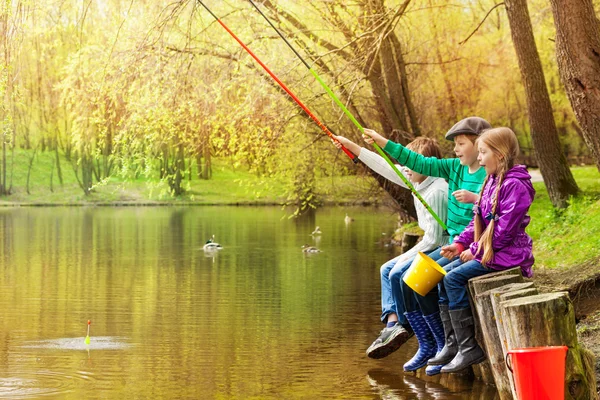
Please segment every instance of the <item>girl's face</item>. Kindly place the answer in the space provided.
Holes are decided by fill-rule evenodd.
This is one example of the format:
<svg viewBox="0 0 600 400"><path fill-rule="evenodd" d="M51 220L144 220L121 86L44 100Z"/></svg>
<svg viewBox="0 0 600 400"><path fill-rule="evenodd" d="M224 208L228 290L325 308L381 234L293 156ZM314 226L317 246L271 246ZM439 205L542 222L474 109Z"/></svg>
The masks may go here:
<svg viewBox="0 0 600 400"><path fill-rule="evenodd" d="M485 170L488 175L494 174L498 171L498 166L501 160L491 149L491 148L481 141L479 141L478 146L479 153L477 159L479 162L480 166L484 167Z"/></svg>
<svg viewBox="0 0 600 400"><path fill-rule="evenodd" d="M474 144L467 136L463 135L459 135L454 138L455 147L454 145L454 151L456 155L460 160L461 165L465 166L469 166L473 164L477 159L477 150Z"/></svg>

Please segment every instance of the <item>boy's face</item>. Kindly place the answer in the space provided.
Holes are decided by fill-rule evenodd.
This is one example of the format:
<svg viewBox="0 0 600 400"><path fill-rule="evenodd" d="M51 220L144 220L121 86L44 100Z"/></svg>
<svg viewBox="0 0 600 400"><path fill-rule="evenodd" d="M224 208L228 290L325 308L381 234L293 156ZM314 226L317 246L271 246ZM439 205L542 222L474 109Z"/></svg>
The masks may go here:
<svg viewBox="0 0 600 400"><path fill-rule="evenodd" d="M460 160L461 165L468 166L472 165L477 159L478 152L473 142L465 135L458 135L453 138L455 144L453 149L456 155Z"/></svg>
<svg viewBox="0 0 600 400"><path fill-rule="evenodd" d="M419 184L423 182L427 177L427 176L418 173L414 171L404 167L404 171L407 177L411 183L415 184Z"/></svg>

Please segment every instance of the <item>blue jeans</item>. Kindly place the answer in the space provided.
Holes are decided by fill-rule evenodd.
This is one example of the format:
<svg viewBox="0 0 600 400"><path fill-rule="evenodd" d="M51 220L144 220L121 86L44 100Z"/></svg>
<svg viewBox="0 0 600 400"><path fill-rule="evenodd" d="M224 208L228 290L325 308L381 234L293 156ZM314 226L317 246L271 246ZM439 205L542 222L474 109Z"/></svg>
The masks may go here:
<svg viewBox="0 0 600 400"><path fill-rule="evenodd" d="M394 313L398 316L398 321L404 325L409 324L404 315L404 312L418 310L420 302L423 302L427 310L437 308L437 296L433 298L428 297L424 298L416 294L406 285L402 279L403 276L413 262L414 258L404 263L397 263L401 255L382 265L380 270L381 280L382 311L381 318L381 322L386 322L389 314ZM442 267L452 261L445 258L440 255L441 247L439 247L427 254L439 263ZM412 292L414 296L407 296L405 301L403 291L407 293Z"/></svg>
<svg viewBox="0 0 600 400"><path fill-rule="evenodd" d="M439 299L437 288L432 289L426 296L422 296L413 291L404 281L402 277L406 274L408 267L402 273L398 280L399 284L399 288L402 294L402 300L404 304L405 311L408 312L415 311L420 308L424 316L425 315L430 315L440 310L439 309L438 303ZM442 267L453 261L441 256L441 247L438 248L426 254L435 261Z"/></svg>
<svg viewBox="0 0 600 400"><path fill-rule="evenodd" d="M475 260L468 261L464 263L459 259L443 267L447 274L439 285L439 304L448 304L450 310L464 309L469 307L468 291L467 284L469 279L492 272L492 270L485 268L482 264Z"/></svg>
<svg viewBox="0 0 600 400"><path fill-rule="evenodd" d="M402 294L397 284L392 284L392 280L396 281L399 273L400 279L403 273L410 267L412 260L402 263L403 262L397 263L401 256L401 255L382 265L380 270L381 280L381 294L382 310L381 321L385 323L389 314L395 313L398 317L399 324L405 325L409 324L404 315L405 309L402 299ZM394 288L398 292L394 293Z"/></svg>

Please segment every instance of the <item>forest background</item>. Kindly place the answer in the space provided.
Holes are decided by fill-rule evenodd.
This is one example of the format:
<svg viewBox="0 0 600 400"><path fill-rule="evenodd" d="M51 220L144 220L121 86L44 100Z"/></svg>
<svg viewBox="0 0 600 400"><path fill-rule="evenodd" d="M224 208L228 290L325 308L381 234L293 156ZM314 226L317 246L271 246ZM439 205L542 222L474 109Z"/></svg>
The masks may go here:
<svg viewBox="0 0 600 400"><path fill-rule="evenodd" d="M353 176L370 174L337 151L321 131L195 0L182 0L164 4L143 0L9 1L2 2L0 78L2 145L0 157L0 194L6 203L58 203L174 201L192 203L282 203L291 205L295 216L323 202L371 201L380 197L382 192L368 190L374 179L356 180ZM553 206L566 208L569 197L580 193L568 169L555 169L554 165L600 164L590 130L581 129L561 80L560 59L557 55L556 2L511 0L501 3L491 0L358 0L353 2L314 0L300 2L263 0L259 4L328 83L363 126L372 128L403 144L422 134L437 138L449 157L452 144L442 137L457 120L474 114L485 118L495 126L510 126L519 136L524 164L540 168ZM331 130L362 143L359 131L325 93L304 66L247 1L214 1L206 3L290 88ZM374 177L404 221L415 215L410 194ZM519 20L529 22L538 55L519 51ZM543 94L537 97L530 77L541 74ZM600 0L586 0L597 16ZM526 67L539 60L540 71ZM537 107L548 96L548 107ZM557 142L552 150L545 144Z"/></svg>

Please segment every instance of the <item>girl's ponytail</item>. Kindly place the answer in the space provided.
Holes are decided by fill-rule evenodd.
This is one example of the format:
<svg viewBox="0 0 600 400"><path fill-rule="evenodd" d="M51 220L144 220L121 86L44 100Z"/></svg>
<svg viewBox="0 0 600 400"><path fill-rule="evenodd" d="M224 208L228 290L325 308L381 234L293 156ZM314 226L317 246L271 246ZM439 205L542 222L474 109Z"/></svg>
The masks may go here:
<svg viewBox="0 0 600 400"><path fill-rule="evenodd" d="M474 242L478 242L483 232L483 222L479 211L477 211L474 217L475 218L474 225ZM481 199L484 191L489 179L489 175L487 175L482 185L481 189L479 193L479 199ZM478 210L479 205L477 202L475 206L477 210Z"/></svg>
<svg viewBox="0 0 600 400"><path fill-rule="evenodd" d="M484 266L493 259L494 254L493 247L493 240L496 218L496 212L499 199L499 192L506 173L506 171L502 171L497 174L498 178L493 199L491 211L491 218L490 222L478 241L479 244L477 254L480 254L483 247L483 255L480 263ZM479 215L479 219L483 217Z"/></svg>

